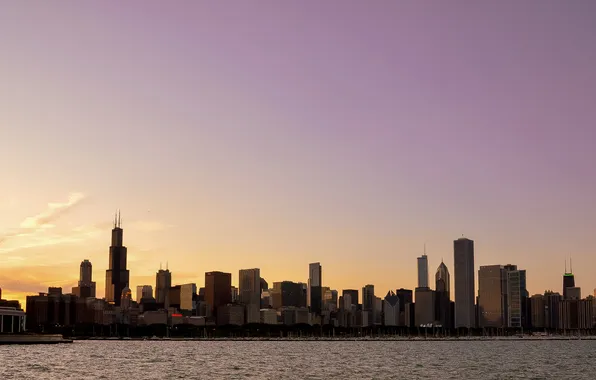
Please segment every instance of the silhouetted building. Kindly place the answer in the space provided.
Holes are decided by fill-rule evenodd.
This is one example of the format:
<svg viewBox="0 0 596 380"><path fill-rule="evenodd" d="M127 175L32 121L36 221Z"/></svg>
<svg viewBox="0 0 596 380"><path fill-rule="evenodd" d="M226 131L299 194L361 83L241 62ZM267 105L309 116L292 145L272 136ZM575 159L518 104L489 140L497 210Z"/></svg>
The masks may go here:
<svg viewBox="0 0 596 380"><path fill-rule="evenodd" d="M408 325L406 315L405 313L406 309L406 305L413 304L413 291L409 289L400 288L395 292L399 299L400 313L400 326L404 326ZM411 324L414 325L413 314L412 315L412 320Z"/></svg>
<svg viewBox="0 0 596 380"><path fill-rule="evenodd" d="M356 289L344 289L342 292L342 296L345 298L346 295L350 295L350 300L351 304L357 307L359 303L359 291Z"/></svg>
<svg viewBox="0 0 596 380"><path fill-rule="evenodd" d="M80 263L80 277L78 282L78 286L72 288L72 293L77 296L82 298L86 298L90 297L95 298L96 296L96 283L92 281L92 263L86 259Z"/></svg>
<svg viewBox="0 0 596 380"><path fill-rule="evenodd" d="M540 294L532 295L530 299L531 301L531 327L538 329L546 327L545 320L546 313L545 302L545 296Z"/></svg>
<svg viewBox="0 0 596 380"><path fill-rule="evenodd" d="M383 322L385 326L400 326L399 320L400 312L399 298L393 291L389 291L386 296L383 303Z"/></svg>
<svg viewBox="0 0 596 380"><path fill-rule="evenodd" d="M418 270L418 287L421 288L425 288L429 287L428 264L428 259L426 254L425 252L422 256L417 258Z"/></svg>
<svg viewBox="0 0 596 380"><path fill-rule="evenodd" d="M167 308L169 304L168 300L169 290L172 285L172 277L171 273L168 269L164 270L160 268L156 275L156 282L155 297L157 304L160 304Z"/></svg>
<svg viewBox="0 0 596 380"><path fill-rule="evenodd" d="M507 305L508 327L518 328L523 327L528 327L526 319L528 318L526 305L528 294L526 287L526 270L507 270Z"/></svg>
<svg viewBox="0 0 596 380"><path fill-rule="evenodd" d="M268 282L263 278L261 276L260 281L260 285L261 291L268 290L269 288Z"/></svg>
<svg viewBox="0 0 596 380"><path fill-rule="evenodd" d="M581 288L579 287L568 287L567 289L566 287L567 293L566 299L571 300L579 300L582 298L581 295Z"/></svg>
<svg viewBox="0 0 596 380"><path fill-rule="evenodd" d="M239 300L241 304L245 305L246 313L246 323L260 323L261 284L260 268L254 268L252 269L239 270Z"/></svg>
<svg viewBox="0 0 596 380"><path fill-rule="evenodd" d="M446 328L451 328L452 326L450 298L450 275L448 269L442 260L442 262L437 269L435 277L435 297L436 303L435 307L436 317L436 321Z"/></svg>
<svg viewBox="0 0 596 380"><path fill-rule="evenodd" d="M220 306L223 306L231 303L231 274L217 271L205 273L205 301L211 311L211 315L217 316L217 311Z"/></svg>
<svg viewBox="0 0 596 380"><path fill-rule="evenodd" d="M454 266L455 288L455 328L463 327L468 328L475 327L475 307L474 303L475 297L474 264L474 242L466 238L460 238L454 241Z"/></svg>
<svg viewBox="0 0 596 380"><path fill-rule="evenodd" d="M374 296L375 298L374 289L374 285L370 284L366 285L362 288L362 309L366 311L372 311L374 306Z"/></svg>
<svg viewBox="0 0 596 380"><path fill-rule="evenodd" d="M308 305L310 308L310 312L317 315L321 315L322 305L322 268L319 262L309 264L308 296Z"/></svg>
<svg viewBox="0 0 596 380"><path fill-rule="evenodd" d="M548 291L544 293L545 299L545 327L552 329L559 329L559 317L560 301L563 299L559 293L555 293Z"/></svg>
<svg viewBox="0 0 596 380"><path fill-rule="evenodd" d="M129 286L129 272L127 269L127 248L123 244L123 231L121 227L120 213L114 221L114 227L112 231L112 239L109 254L109 267L106 271L106 286L105 297L108 302L120 306L122 290Z"/></svg>
<svg viewBox="0 0 596 380"><path fill-rule="evenodd" d="M138 285L136 291L136 302L140 304L143 299L152 299L153 297L153 289L151 285Z"/></svg>
<svg viewBox="0 0 596 380"><path fill-rule="evenodd" d="M180 285L180 303L179 310L189 312L193 315L197 308L197 301L196 303L197 295L197 287L195 283L189 283Z"/></svg>
<svg viewBox="0 0 596 380"><path fill-rule="evenodd" d="M478 273L478 282L479 286L478 293L478 301L479 327L484 328L488 327L497 328L507 327L506 319L507 317L506 311L507 273L502 265L489 265L487 266L480 266Z"/></svg>
<svg viewBox="0 0 596 380"><path fill-rule="evenodd" d="M430 289L431 288L425 287L427 288L416 288L415 293L415 325L418 327L425 326L429 327L435 324L435 304L436 303L435 296L435 292Z"/></svg>
<svg viewBox="0 0 596 380"><path fill-rule="evenodd" d="M289 281L285 281L281 282L274 282L273 287L270 292L271 296L272 308L277 310L286 307L290 307L301 308L306 307L306 293L303 284Z"/></svg>
<svg viewBox="0 0 596 380"><path fill-rule="evenodd" d="M565 272L563 276L563 298L564 300L568 298L567 293L567 289L575 287L575 283L574 276L572 272L572 267L568 273L565 267Z"/></svg>

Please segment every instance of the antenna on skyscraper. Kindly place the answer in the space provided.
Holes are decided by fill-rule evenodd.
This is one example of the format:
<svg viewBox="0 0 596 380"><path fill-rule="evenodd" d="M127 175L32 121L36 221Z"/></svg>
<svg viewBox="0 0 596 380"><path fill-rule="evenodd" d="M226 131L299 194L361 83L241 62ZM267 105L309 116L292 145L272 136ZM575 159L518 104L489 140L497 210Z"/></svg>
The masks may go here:
<svg viewBox="0 0 596 380"><path fill-rule="evenodd" d="M118 226L120 229L121 225L121 221L120 210L118 210Z"/></svg>
<svg viewBox="0 0 596 380"><path fill-rule="evenodd" d="M118 227L117 226L117 210L115 214L114 224L114 228Z"/></svg>
<svg viewBox="0 0 596 380"><path fill-rule="evenodd" d="M424 254L426 257L426 241L424 244Z"/></svg>
<svg viewBox="0 0 596 380"><path fill-rule="evenodd" d="M572 274L573 273L572 266L572 260L570 257L570 273Z"/></svg>

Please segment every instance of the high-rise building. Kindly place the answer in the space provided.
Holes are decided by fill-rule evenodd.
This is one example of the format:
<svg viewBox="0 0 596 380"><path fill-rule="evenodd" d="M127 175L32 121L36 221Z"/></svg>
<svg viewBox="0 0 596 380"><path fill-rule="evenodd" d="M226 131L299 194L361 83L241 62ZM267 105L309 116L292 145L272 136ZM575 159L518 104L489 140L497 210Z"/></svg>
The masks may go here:
<svg viewBox="0 0 596 380"><path fill-rule="evenodd" d="M545 327L552 329L559 329L559 317L560 301L563 299L559 293L553 293L552 291L548 291L544 293L545 301Z"/></svg>
<svg viewBox="0 0 596 380"><path fill-rule="evenodd" d="M172 285L172 274L168 269L164 270L160 268L156 275L156 284L155 295L156 303L168 308L169 304L168 300L169 294L169 290Z"/></svg>
<svg viewBox="0 0 596 380"><path fill-rule="evenodd" d="M217 271L205 273L205 301L210 311L210 315L217 316L217 308L231 303L231 274Z"/></svg>
<svg viewBox="0 0 596 380"><path fill-rule="evenodd" d="M260 269L258 268L254 268L252 269L244 269L239 271L239 300L246 308L246 323L259 323L260 321L261 284Z"/></svg>
<svg viewBox="0 0 596 380"><path fill-rule="evenodd" d="M197 287L195 283L190 283L186 284L179 285L180 289L180 301L179 310L184 311L191 312L191 313L197 310L197 301L196 303L197 295Z"/></svg>
<svg viewBox="0 0 596 380"><path fill-rule="evenodd" d="M451 328L452 323L451 319L450 290L450 275L447 267L442 260L442 262L437 269L435 277L435 297L436 303L435 307L436 317L436 321L446 328Z"/></svg>
<svg viewBox="0 0 596 380"><path fill-rule="evenodd" d="M393 291L389 291L386 296L383 302L383 310L384 326L400 326L399 319L400 313L399 298Z"/></svg>
<svg viewBox="0 0 596 380"><path fill-rule="evenodd" d="M107 302L120 306L121 300L121 295L123 290L129 286L129 271L127 268L127 248L123 244L123 231L121 227L121 220L119 211L114 221L114 227L112 230L112 238L109 253L109 266L106 272L106 285L105 295Z"/></svg>
<svg viewBox="0 0 596 380"><path fill-rule="evenodd" d="M531 326L536 329L538 329L546 327L545 320L546 311L545 306L545 299L544 295L537 294L532 296L531 297Z"/></svg>
<svg viewBox="0 0 596 380"><path fill-rule="evenodd" d="M80 276L77 287L73 287L72 293L79 297L84 298L89 298L87 297L96 298L96 283L92 281L92 263L86 259L80 263Z"/></svg>
<svg viewBox="0 0 596 380"><path fill-rule="evenodd" d="M346 295L350 295L350 301L351 305L353 305L357 307L359 303L359 291L356 289L345 289L342 291L342 295L344 298L345 300Z"/></svg>
<svg viewBox="0 0 596 380"><path fill-rule="evenodd" d="M429 327L435 323L435 302L436 304L435 296L435 292L428 287L424 288L418 287L415 291L415 324L418 328L424 326Z"/></svg>
<svg viewBox="0 0 596 380"><path fill-rule="evenodd" d="M423 256L417 258L418 270L418 287L425 288L429 287L429 283L428 278L429 280L428 271L428 259L426 254L421 255Z"/></svg>
<svg viewBox="0 0 596 380"><path fill-rule="evenodd" d="M372 311L374 307L374 296L375 298L374 289L374 285L370 284L366 285L362 288L362 309L366 311Z"/></svg>
<svg viewBox="0 0 596 380"><path fill-rule="evenodd" d="M308 296L308 305L312 314L320 315L322 310L322 268L319 262L309 264Z"/></svg>
<svg viewBox="0 0 596 380"><path fill-rule="evenodd" d="M502 265L489 265L487 266L480 266L478 273L478 299L479 327L484 328L488 327L499 328L506 327L506 306L505 308L507 289L507 282L506 271Z"/></svg>
<svg viewBox="0 0 596 380"><path fill-rule="evenodd" d="M138 285L136 291L136 302L140 304L142 299L152 299L153 297L153 289L151 285Z"/></svg>
<svg viewBox="0 0 596 380"><path fill-rule="evenodd" d="M272 306L273 309L280 309L286 307L290 307L301 308L306 307L306 294L302 283L297 283L289 281L285 281L281 282L274 282L271 290Z"/></svg>
<svg viewBox="0 0 596 380"><path fill-rule="evenodd" d="M466 238L460 238L454 241L454 270L455 284L454 288L455 294L455 327L458 328L460 327L469 328L475 327L475 307L474 303L475 297L474 264L474 241Z"/></svg>
<svg viewBox="0 0 596 380"><path fill-rule="evenodd" d="M575 287L575 282L571 264L571 259L570 261L570 269L568 273L567 270L567 261L565 261L565 272L563 276L563 298L564 300L568 298L567 291L568 287L569 288Z"/></svg>
<svg viewBox="0 0 596 380"><path fill-rule="evenodd" d="M526 321L527 313L525 305L528 297L528 293L526 287L526 270L507 270L507 326L515 328L527 327Z"/></svg>

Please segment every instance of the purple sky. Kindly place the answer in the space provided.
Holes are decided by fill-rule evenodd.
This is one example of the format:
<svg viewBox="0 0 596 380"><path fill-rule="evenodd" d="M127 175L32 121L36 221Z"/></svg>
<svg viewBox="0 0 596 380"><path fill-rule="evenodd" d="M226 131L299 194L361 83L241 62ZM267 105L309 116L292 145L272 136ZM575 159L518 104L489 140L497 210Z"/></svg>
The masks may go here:
<svg viewBox="0 0 596 380"><path fill-rule="evenodd" d="M79 261L90 257L99 289L103 289L111 212L122 208L126 242L131 253L132 285L152 282L160 261L169 261L176 282L192 281L202 285L204 271L227 270L235 274L242 267L260 267L267 281L306 280L308 261L322 262L324 284L341 290L374 282L382 295L390 288L415 286L414 267L426 240L432 276L442 257L452 272L452 240L464 234L476 241L476 265L516 263L527 270L530 293L561 289L564 257L573 256L577 281L587 295L595 287L596 245L596 2L592 1L252 1L6 2L0 8L0 233L18 228L25 218L41 213L49 202L66 202L70 193L81 193L85 201L44 229L0 243L0 286L13 294L77 279ZM52 278L39 265L51 265ZM78 241L68 238L86 231ZM25 279L18 273L38 273Z"/></svg>

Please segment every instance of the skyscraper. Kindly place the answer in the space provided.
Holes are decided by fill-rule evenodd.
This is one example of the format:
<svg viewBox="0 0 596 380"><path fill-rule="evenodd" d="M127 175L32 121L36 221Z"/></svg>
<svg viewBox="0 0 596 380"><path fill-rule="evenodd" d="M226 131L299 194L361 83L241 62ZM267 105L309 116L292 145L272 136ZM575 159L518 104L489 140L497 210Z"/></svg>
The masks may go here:
<svg viewBox="0 0 596 380"><path fill-rule="evenodd" d="M86 259L80 263L80 278L78 282L78 286L73 288L72 291L76 296L83 298L91 297L94 298L96 297L96 283L92 281L92 263Z"/></svg>
<svg viewBox="0 0 596 380"><path fill-rule="evenodd" d="M231 303L232 294L231 291L232 286L231 283L231 274L217 271L205 273L205 301L210 311L210 315L217 316L217 308Z"/></svg>
<svg viewBox="0 0 596 380"><path fill-rule="evenodd" d="M353 305L357 307L359 302L358 297L359 292L358 291L357 289L345 289L342 291L342 295L344 298L345 300L346 295L349 295L350 297L350 301L351 305Z"/></svg>
<svg viewBox="0 0 596 380"><path fill-rule="evenodd" d="M160 268L156 275L156 284L155 295L156 303L164 305L164 307L168 307L169 290L172 285L172 277L171 273L168 269L164 270Z"/></svg>
<svg viewBox="0 0 596 380"><path fill-rule="evenodd" d="M308 305L310 308L311 313L313 313L317 315L321 315L322 305L322 268L319 262L309 264L308 296Z"/></svg>
<svg viewBox="0 0 596 380"><path fill-rule="evenodd" d="M454 241L454 251L455 301L455 328L461 327L470 328L475 327L475 307L474 303L475 297L474 266L474 241L463 237Z"/></svg>
<svg viewBox="0 0 596 380"><path fill-rule="evenodd" d="M506 327L506 313L505 306L507 290L507 282L506 271L502 265L490 265L486 266L480 266L478 273L479 282L478 299L479 327L483 328L488 327L499 328Z"/></svg>
<svg viewBox="0 0 596 380"><path fill-rule="evenodd" d="M528 295L526 288L526 270L518 270L517 269L507 271L507 326L516 328L523 327L528 317L525 306Z"/></svg>
<svg viewBox="0 0 596 380"><path fill-rule="evenodd" d="M152 299L153 297L153 289L151 285L138 285L136 291L136 302L140 304L142 299Z"/></svg>
<svg viewBox="0 0 596 380"><path fill-rule="evenodd" d="M437 269L435 277L435 294L436 305L435 307L436 319L444 328L450 328L452 323L451 319L450 290L450 275L447 267L442 260L442 262Z"/></svg>
<svg viewBox="0 0 596 380"><path fill-rule="evenodd" d="M114 221L114 227L112 231L112 237L109 255L109 266L106 272L106 288L105 295L107 302L120 306L122 291L129 286L129 270L127 270L127 248L123 244L123 231L121 227L121 221L120 214L119 211Z"/></svg>
<svg viewBox="0 0 596 380"><path fill-rule="evenodd" d="M240 302L245 306L246 314L246 323L259 323L260 321L261 284L260 270L258 267L253 269L245 269L239 271L239 296Z"/></svg>
<svg viewBox="0 0 596 380"><path fill-rule="evenodd" d="M374 289L374 285L370 284L366 285L362 288L362 310L367 311L372 311L374 307L374 296L375 298Z"/></svg>
<svg viewBox="0 0 596 380"><path fill-rule="evenodd" d="M417 258L418 270L418 287L421 288L428 288L429 286L428 265L428 261L426 253L425 252L422 256Z"/></svg>
<svg viewBox="0 0 596 380"><path fill-rule="evenodd" d="M569 288L575 287L574 274L573 276L571 264L570 262L570 269L568 273L567 270L567 264L565 261L565 272L563 276L563 298L564 300L568 298L567 291L568 287Z"/></svg>

